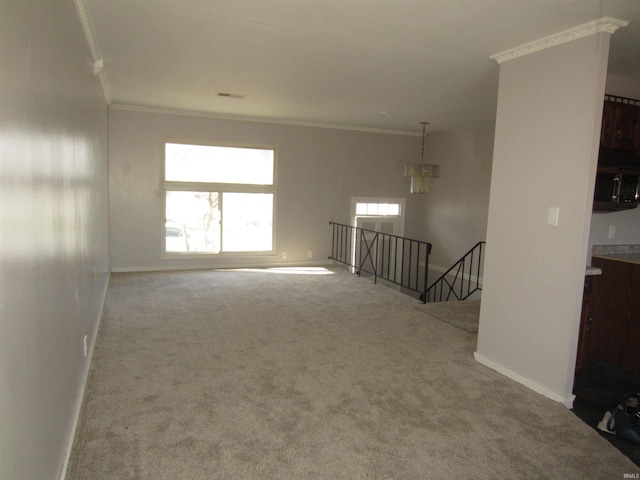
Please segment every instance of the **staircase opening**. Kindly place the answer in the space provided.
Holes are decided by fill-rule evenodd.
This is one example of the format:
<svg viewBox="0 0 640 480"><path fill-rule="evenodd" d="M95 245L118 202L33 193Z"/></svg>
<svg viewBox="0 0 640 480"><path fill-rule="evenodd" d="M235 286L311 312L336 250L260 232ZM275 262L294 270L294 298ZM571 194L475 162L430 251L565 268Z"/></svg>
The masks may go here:
<svg viewBox="0 0 640 480"><path fill-rule="evenodd" d="M460 301L472 298L478 297L482 289L482 274L484 262L484 253L486 242L480 241L475 245L456 262L444 273L427 288L426 295L426 302L437 302L454 300Z"/></svg>
<svg viewBox="0 0 640 480"><path fill-rule="evenodd" d="M397 287L405 293L418 294L422 302L462 301L468 299L478 299L482 288L482 275L485 241L480 241L466 253L433 283L428 283L429 258L432 247L430 243L404 237L385 231L375 229L378 219L372 218L358 222L356 217L355 226L329 222L332 228L332 245L330 259L351 267L352 272L360 275L371 276L376 284L380 280Z"/></svg>

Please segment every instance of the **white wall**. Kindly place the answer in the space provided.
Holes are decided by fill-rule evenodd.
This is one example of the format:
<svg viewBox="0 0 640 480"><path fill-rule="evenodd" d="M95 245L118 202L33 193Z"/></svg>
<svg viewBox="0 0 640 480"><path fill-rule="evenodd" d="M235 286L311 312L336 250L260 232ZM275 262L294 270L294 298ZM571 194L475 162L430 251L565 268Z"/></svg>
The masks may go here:
<svg viewBox="0 0 640 480"><path fill-rule="evenodd" d="M628 79L612 75L607 76L605 91L609 94L636 99L640 99L640 81Z"/></svg>
<svg viewBox="0 0 640 480"><path fill-rule="evenodd" d="M590 254L592 245L609 245L640 244L640 207L632 210L610 213L594 213L592 217L590 237L590 247L589 252ZM609 238L609 228L612 226L615 230L614 238Z"/></svg>
<svg viewBox="0 0 640 480"><path fill-rule="evenodd" d="M409 179L403 176L405 163L413 160L420 151L420 137L240 121L119 109L111 109L109 119L110 179L110 219L111 261L113 270L142 270L250 265L265 265L310 263L306 253L312 250L314 257L311 261L327 263L331 245L330 221L350 224L351 196L376 197L408 197ZM253 255L245 258L233 254L191 259L161 259L161 241L163 233L162 180L163 142L167 140L182 140L200 143L277 146L277 154L275 255ZM285 251L289 254L285 263L280 256Z"/></svg>
<svg viewBox="0 0 640 480"><path fill-rule="evenodd" d="M425 195L415 195L408 199L408 204L411 208L412 216L408 219L407 236L428 240L433 246L430 262L433 270L429 274L432 282L478 242L486 240L486 233L494 135L494 124L485 127L432 134L427 137L426 145L425 162L439 164L441 168L440 177L431 179L429 193Z"/></svg>
<svg viewBox="0 0 640 480"><path fill-rule="evenodd" d="M640 244L640 207L632 210L608 213L595 213L592 215L590 236L590 253L592 245L624 244ZM640 99L640 82L609 75L607 78L606 89L606 93L614 95L637 99ZM609 227L615 227L615 234L614 238L609 238Z"/></svg>
<svg viewBox="0 0 640 480"><path fill-rule="evenodd" d="M3 1L0 5L0 57L3 63L0 78L0 253L0 478L8 480L51 480L60 478L79 403L88 362L83 353L83 339L86 334L90 342L95 334L108 279L108 217L106 140L107 114L98 80L93 76L91 59L73 3L69 0L60 2Z"/></svg>
<svg viewBox="0 0 640 480"><path fill-rule="evenodd" d="M501 64L484 276L484 284L476 359L556 400L571 405L576 348L587 252L609 42L609 34L602 33L553 47ZM559 207L559 225L547 225L548 207Z"/></svg>

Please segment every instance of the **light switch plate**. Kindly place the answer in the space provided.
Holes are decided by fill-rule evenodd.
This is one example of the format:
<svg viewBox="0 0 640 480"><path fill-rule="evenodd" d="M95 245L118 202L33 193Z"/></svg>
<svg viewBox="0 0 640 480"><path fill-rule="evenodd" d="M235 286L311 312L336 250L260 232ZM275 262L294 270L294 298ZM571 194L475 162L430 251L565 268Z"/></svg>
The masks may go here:
<svg viewBox="0 0 640 480"><path fill-rule="evenodd" d="M559 207L549 207L548 213L547 224L551 226L558 226L559 218Z"/></svg>

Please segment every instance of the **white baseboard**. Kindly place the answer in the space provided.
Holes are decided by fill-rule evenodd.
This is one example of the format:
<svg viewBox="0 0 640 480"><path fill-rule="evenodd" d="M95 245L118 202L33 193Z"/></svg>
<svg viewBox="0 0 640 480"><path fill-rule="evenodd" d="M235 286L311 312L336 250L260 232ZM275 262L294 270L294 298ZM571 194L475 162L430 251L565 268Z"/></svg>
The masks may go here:
<svg viewBox="0 0 640 480"><path fill-rule="evenodd" d="M84 367L81 378L80 385L75 401L75 405L70 433L68 441L61 473L60 480L65 480L66 475L69 464L82 407L85 391L87 384L95 343L100 326L105 304L107 292L110 280L110 273L108 273L104 288L96 321L94 330L91 334L88 344L87 355L84 363Z"/></svg>
<svg viewBox="0 0 640 480"><path fill-rule="evenodd" d="M247 268L274 268L297 267L320 267L333 265L332 260L319 260L313 261L263 263L252 262L216 265L167 265L147 267L112 267L110 272L117 273L152 272L188 270L217 270Z"/></svg>
<svg viewBox="0 0 640 480"><path fill-rule="evenodd" d="M563 404L567 408L572 409L575 398L575 395L572 394L564 396L556 393L550 390L544 386L529 379L507 368L502 365L491 360L476 352L474 352L474 358L480 363L494 370L542 395L553 400Z"/></svg>

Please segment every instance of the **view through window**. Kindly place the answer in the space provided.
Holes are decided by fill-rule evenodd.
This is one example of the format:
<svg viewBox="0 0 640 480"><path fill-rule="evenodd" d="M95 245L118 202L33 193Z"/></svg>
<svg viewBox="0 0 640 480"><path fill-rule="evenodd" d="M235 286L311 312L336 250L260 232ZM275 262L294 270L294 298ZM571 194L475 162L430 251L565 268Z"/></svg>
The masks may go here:
<svg viewBox="0 0 640 480"><path fill-rule="evenodd" d="M223 252L256 252L273 251L273 213L275 189L274 182L275 149L248 148L165 143L165 253L180 253L217 254Z"/></svg>

